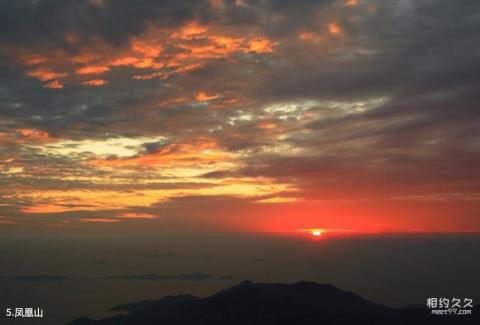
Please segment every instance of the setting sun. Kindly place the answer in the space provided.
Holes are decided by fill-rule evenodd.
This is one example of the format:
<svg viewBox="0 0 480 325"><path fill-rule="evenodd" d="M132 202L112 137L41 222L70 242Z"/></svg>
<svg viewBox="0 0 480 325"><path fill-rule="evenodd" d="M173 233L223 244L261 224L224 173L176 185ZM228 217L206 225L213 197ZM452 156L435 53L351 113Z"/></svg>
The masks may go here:
<svg viewBox="0 0 480 325"><path fill-rule="evenodd" d="M312 230L311 233L312 235L318 237L322 235L322 231L320 230Z"/></svg>

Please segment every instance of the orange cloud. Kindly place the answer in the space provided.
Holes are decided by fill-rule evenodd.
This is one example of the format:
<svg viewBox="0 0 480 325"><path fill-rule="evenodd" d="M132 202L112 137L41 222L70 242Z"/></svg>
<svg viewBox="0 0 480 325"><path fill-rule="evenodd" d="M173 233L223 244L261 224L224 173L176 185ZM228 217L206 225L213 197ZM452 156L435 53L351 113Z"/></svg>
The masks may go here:
<svg viewBox="0 0 480 325"><path fill-rule="evenodd" d="M143 56L151 58L156 57L161 53L163 49L161 45L155 42L150 42L147 40L143 40L133 39L131 47L134 52L141 53Z"/></svg>
<svg viewBox="0 0 480 325"><path fill-rule="evenodd" d="M146 213L125 213L123 214L118 216L119 218L132 219L154 219L157 217L153 215Z"/></svg>
<svg viewBox="0 0 480 325"><path fill-rule="evenodd" d="M208 30L209 29L205 26L201 26L196 22L190 22L182 27L179 32L176 32L172 34L172 38L175 39L191 40L195 38L199 37L205 34Z"/></svg>
<svg viewBox="0 0 480 325"><path fill-rule="evenodd" d="M0 132L0 142L2 142L6 143L11 141L12 140L10 134L4 132Z"/></svg>
<svg viewBox="0 0 480 325"><path fill-rule="evenodd" d="M157 78L167 78L173 74L182 74L200 68L205 65L208 60L224 58L229 59L237 53L272 53L277 43L266 37L259 35L239 36L228 32L213 25L205 26L195 21L191 21L182 26L179 30L175 31L152 25L141 35L132 38L124 46L116 48L100 39L93 39L89 46L79 48L75 55L61 49L52 49L38 50L39 54L33 55L21 55L23 51L19 49L20 62L28 68L26 75L37 79L45 83L45 87L56 89L63 88L67 84L80 84L86 86L101 86L106 84L107 80L103 83L84 78L93 75L100 75L115 68L128 67L141 70L149 70L143 74L135 73L130 77L139 80L147 80Z"/></svg>
<svg viewBox="0 0 480 325"><path fill-rule="evenodd" d="M76 211L82 210L87 211L94 211L98 209L97 207L88 207L90 206L81 207L75 206L77 207L73 207L57 204L37 204L39 205L34 205L26 207L24 207L20 210L24 213L36 214L53 213L58 213Z"/></svg>
<svg viewBox="0 0 480 325"><path fill-rule="evenodd" d="M38 55L29 55L22 57L22 60L25 65L30 66L37 65L45 61L46 59L45 57Z"/></svg>
<svg viewBox="0 0 480 325"><path fill-rule="evenodd" d="M98 218L93 218L89 219L83 218L78 220L82 221L80 222L97 223L114 223L119 222L121 221L116 219Z"/></svg>
<svg viewBox="0 0 480 325"><path fill-rule="evenodd" d="M341 26L336 23L329 23L327 26L329 33L336 36L339 35L341 35L343 32L343 28L342 30Z"/></svg>
<svg viewBox="0 0 480 325"><path fill-rule="evenodd" d="M106 66L86 66L76 70L76 73L81 75L94 74L101 74L110 70L110 68Z"/></svg>
<svg viewBox="0 0 480 325"><path fill-rule="evenodd" d="M32 77L36 78L41 81L47 81L52 80L58 78L64 77L68 74L67 73L57 72L45 68L40 67L27 71L26 75Z"/></svg>
<svg viewBox="0 0 480 325"><path fill-rule="evenodd" d="M33 129L29 129L24 128L20 129L15 130L17 134L21 136L24 139L16 139L17 142L24 142L28 141L39 142L45 142L49 141L54 140L50 135L48 132Z"/></svg>
<svg viewBox="0 0 480 325"><path fill-rule="evenodd" d="M274 123L270 122L263 122L259 124L259 128L264 129L273 129L277 127L278 126Z"/></svg>
<svg viewBox="0 0 480 325"><path fill-rule="evenodd" d="M303 31L299 33L298 38L303 41L316 41L314 40L318 39L318 35L312 32L304 31Z"/></svg>
<svg viewBox="0 0 480 325"><path fill-rule="evenodd" d="M157 78L161 78L163 79L169 76L166 74L162 72L155 72L153 73L141 75L136 75L132 77L133 79L138 80L149 80Z"/></svg>
<svg viewBox="0 0 480 325"><path fill-rule="evenodd" d="M248 50L252 52L261 53L268 53L273 52L273 47L278 44L275 42L273 42L266 38L257 37L249 41L249 43Z"/></svg>
<svg viewBox="0 0 480 325"><path fill-rule="evenodd" d="M122 57L119 57L119 58L112 61L111 64L113 66L128 66L137 64L139 61L140 60L136 57L132 56L126 56Z"/></svg>
<svg viewBox="0 0 480 325"><path fill-rule="evenodd" d="M106 84L107 82L105 80L101 79L92 79L94 80L90 80L83 82L85 85L92 86L102 86Z"/></svg>
<svg viewBox="0 0 480 325"><path fill-rule="evenodd" d="M157 57L161 54L163 50L162 46L158 40L154 38L148 39L134 39L131 41L130 48L126 53L121 55L117 58L106 64L114 67L119 66L131 66L138 69L151 68L159 69L163 67L164 63L157 61Z"/></svg>
<svg viewBox="0 0 480 325"><path fill-rule="evenodd" d="M64 85L60 82L58 80L54 80L52 81L45 84L44 83L44 87L52 89L60 89L64 88Z"/></svg>
<svg viewBox="0 0 480 325"><path fill-rule="evenodd" d="M231 37L218 35L214 35L209 37L210 40L217 45L226 49L237 49L241 47L243 42L244 42L244 38L240 37L234 38L236 37Z"/></svg>
<svg viewBox="0 0 480 325"><path fill-rule="evenodd" d="M48 138L49 136L47 132L35 130L33 129L17 129L16 131L21 135L25 137L27 137L39 139Z"/></svg>
<svg viewBox="0 0 480 325"><path fill-rule="evenodd" d="M197 92L195 99L198 101L209 101L218 98L218 95L209 95L204 92L199 92L198 94Z"/></svg>

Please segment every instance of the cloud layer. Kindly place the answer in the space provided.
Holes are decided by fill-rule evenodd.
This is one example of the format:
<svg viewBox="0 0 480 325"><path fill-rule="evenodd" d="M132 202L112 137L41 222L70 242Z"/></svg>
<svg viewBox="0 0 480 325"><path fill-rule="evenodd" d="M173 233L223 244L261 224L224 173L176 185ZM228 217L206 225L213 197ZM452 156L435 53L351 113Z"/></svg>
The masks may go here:
<svg viewBox="0 0 480 325"><path fill-rule="evenodd" d="M308 228L339 229L357 231L479 231L480 165L479 65L480 42L477 34L480 24L478 1L446 1L307 0L299 2L275 0L139 1L86 0L78 1L26 0L0 2L0 226L9 231L14 227L55 229L104 227L113 231L130 229L189 230L295 231Z"/></svg>

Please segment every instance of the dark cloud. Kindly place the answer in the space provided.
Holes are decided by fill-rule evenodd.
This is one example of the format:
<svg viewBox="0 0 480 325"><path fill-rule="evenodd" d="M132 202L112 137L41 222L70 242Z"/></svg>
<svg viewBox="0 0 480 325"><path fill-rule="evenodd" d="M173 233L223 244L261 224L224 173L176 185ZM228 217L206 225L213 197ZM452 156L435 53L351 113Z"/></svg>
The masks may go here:
<svg viewBox="0 0 480 325"><path fill-rule="evenodd" d="M201 5L202 1L184 1L180 2L168 0L157 1L145 0L139 1L132 5L130 1L92 0L82 0L78 1L72 0L63 1L51 0L22 0L14 2L0 1L1 22L0 27L0 39L5 42L14 43L23 42L41 45L45 42L69 48L65 40L65 33L71 32L87 41L94 37L99 37L114 43L122 42L128 37L142 32L148 23L154 22L164 25L178 25L194 16L195 7Z"/></svg>
<svg viewBox="0 0 480 325"><path fill-rule="evenodd" d="M145 300L137 302L118 305L110 309L113 311L133 311L145 308L146 307L151 306L151 304L156 304L169 303L183 301L183 302L196 300L199 299L191 295L179 295L175 296L168 296L156 301Z"/></svg>
<svg viewBox="0 0 480 325"><path fill-rule="evenodd" d="M153 257L162 257L160 258L169 257L167 258L175 257L178 255L174 253L150 253L152 254L148 254L148 256Z"/></svg>
<svg viewBox="0 0 480 325"><path fill-rule="evenodd" d="M209 274L198 272L194 272L190 274L188 274L166 275L148 274L136 275L114 276L105 277L104 279L118 279L139 280L180 280L197 281L210 280L216 278Z"/></svg>
<svg viewBox="0 0 480 325"><path fill-rule="evenodd" d="M187 274L183 273L179 274L164 275L152 274L131 275L117 276L108 276L100 278L102 279L110 279L143 280L149 280L153 281L162 280L176 280L197 281L201 281L217 279L231 279L231 276L224 276L216 277L206 273L197 272ZM72 277L61 275L27 275L23 276L0 276L0 280L28 281L29 282L41 282L62 281L74 279L95 279L90 277ZM107 261L100 260L94 262L97 264L108 264Z"/></svg>
<svg viewBox="0 0 480 325"><path fill-rule="evenodd" d="M143 146L146 153L149 154L153 154L158 152L167 145L168 145L168 143L160 142L148 142L150 143L145 143Z"/></svg>
<svg viewBox="0 0 480 325"><path fill-rule="evenodd" d="M62 281L71 279L70 277L59 275L27 275L23 276L0 276L0 280L11 280L18 281L37 282L45 282L58 281Z"/></svg>
<svg viewBox="0 0 480 325"><path fill-rule="evenodd" d="M94 263L98 265L105 265L109 264L109 262L105 260L96 260Z"/></svg>

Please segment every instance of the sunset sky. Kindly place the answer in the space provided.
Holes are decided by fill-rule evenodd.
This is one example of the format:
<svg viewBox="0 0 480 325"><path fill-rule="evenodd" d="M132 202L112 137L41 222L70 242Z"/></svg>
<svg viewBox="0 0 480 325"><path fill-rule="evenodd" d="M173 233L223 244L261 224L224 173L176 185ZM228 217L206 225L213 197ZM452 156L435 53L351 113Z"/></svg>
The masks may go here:
<svg viewBox="0 0 480 325"><path fill-rule="evenodd" d="M480 232L480 37L480 1L340 0L219 0L191 1L117 0L21 0L0 2L0 232L70 230L74 231L225 232L299 234L315 229L330 234L412 232Z"/></svg>

